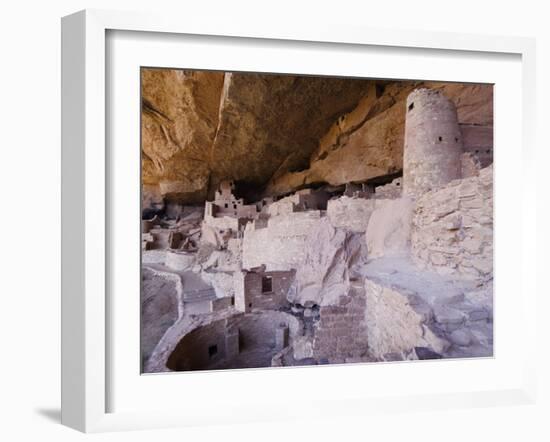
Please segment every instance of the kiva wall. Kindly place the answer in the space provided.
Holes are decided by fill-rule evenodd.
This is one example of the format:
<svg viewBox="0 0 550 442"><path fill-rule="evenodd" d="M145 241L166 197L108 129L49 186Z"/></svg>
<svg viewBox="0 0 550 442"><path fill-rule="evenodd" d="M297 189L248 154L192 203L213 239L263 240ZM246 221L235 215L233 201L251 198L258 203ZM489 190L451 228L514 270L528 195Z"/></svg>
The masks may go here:
<svg viewBox="0 0 550 442"><path fill-rule="evenodd" d="M268 362L277 351L277 331L282 327L288 328L288 340L286 344L290 344L301 331L300 321L291 315L283 312L270 311L261 313L243 314L238 314L228 318L218 320L196 328L183 336L167 359L166 365L170 370L179 371L231 368L239 368L240 364L234 364L238 358L247 367L263 366L264 361L259 365L254 365L257 361L253 352L260 352ZM245 359L250 356L250 360Z"/></svg>
<svg viewBox="0 0 550 442"><path fill-rule="evenodd" d="M228 323L226 319L222 319L196 329L192 331L183 337L169 357L166 364L169 369L177 371L205 369L224 360L226 356L226 348L225 339ZM208 350L215 347L216 351L214 355L212 352Z"/></svg>

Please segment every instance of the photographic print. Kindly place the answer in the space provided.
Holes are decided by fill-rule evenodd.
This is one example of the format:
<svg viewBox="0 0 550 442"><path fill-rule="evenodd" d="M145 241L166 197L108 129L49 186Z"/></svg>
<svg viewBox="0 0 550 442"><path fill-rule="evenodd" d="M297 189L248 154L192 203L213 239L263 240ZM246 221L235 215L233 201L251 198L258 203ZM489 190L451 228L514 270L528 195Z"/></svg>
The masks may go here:
<svg viewBox="0 0 550 442"><path fill-rule="evenodd" d="M141 69L141 348L143 373L489 357L493 357L493 84L483 84L192 70L145 67Z"/></svg>

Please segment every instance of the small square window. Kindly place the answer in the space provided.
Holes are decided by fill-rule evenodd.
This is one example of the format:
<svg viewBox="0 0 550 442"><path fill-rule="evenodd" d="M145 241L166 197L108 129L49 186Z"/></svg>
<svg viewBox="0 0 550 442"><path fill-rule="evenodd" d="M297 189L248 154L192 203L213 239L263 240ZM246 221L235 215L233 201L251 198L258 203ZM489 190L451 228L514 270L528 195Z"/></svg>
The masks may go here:
<svg viewBox="0 0 550 442"><path fill-rule="evenodd" d="M271 292L273 291L272 284L272 277L268 276L264 276L263 278L262 276L262 293L266 293Z"/></svg>

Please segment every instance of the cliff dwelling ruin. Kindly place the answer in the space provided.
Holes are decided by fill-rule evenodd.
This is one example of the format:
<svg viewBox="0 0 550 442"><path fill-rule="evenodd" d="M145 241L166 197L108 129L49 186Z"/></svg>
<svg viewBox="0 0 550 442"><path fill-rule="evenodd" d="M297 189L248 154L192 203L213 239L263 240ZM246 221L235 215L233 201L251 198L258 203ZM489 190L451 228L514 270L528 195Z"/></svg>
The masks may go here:
<svg viewBox="0 0 550 442"><path fill-rule="evenodd" d="M493 356L493 85L194 71L142 68L142 231L141 337L142 369L144 373L476 357Z"/></svg>

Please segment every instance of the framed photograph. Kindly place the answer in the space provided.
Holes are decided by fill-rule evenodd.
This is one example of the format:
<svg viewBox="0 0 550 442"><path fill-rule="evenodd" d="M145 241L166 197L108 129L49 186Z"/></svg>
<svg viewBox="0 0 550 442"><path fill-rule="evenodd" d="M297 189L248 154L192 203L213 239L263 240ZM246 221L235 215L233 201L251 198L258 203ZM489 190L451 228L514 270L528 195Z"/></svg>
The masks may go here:
<svg viewBox="0 0 550 442"><path fill-rule="evenodd" d="M201 19L182 25L173 17L85 10L64 18L62 24L62 221L62 422L85 432L269 420L416 410L528 403L534 401L534 339L536 304L532 261L535 242L532 192L519 184L533 161L534 43L531 39L416 32L396 32L310 24L297 28L236 23L213 24Z"/></svg>

